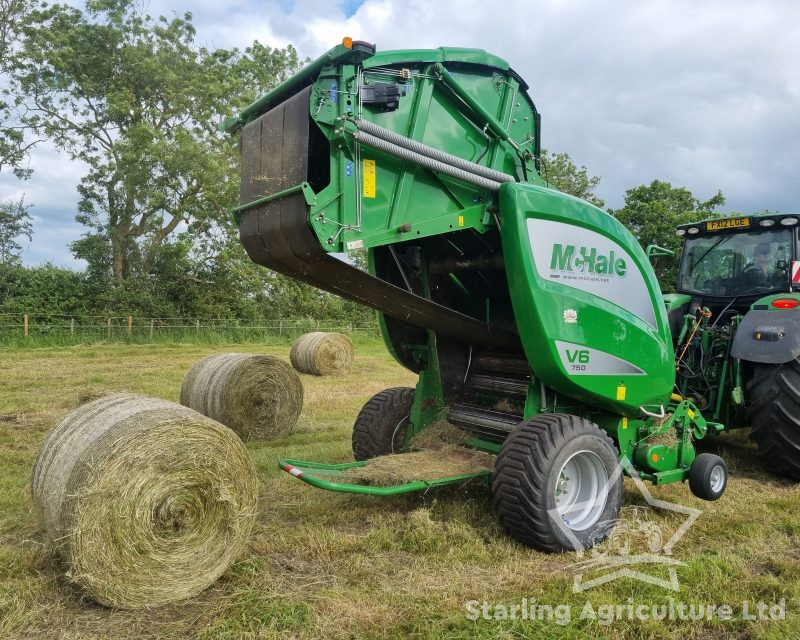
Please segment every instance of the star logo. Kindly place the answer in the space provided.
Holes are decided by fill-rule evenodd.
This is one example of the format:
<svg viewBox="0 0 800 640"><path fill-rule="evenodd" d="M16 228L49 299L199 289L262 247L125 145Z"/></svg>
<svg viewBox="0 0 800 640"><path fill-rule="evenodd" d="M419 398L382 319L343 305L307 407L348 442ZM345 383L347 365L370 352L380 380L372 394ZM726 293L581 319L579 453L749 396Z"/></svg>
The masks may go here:
<svg viewBox="0 0 800 640"><path fill-rule="evenodd" d="M604 532L609 535L604 551L599 551L593 546L588 552L570 529L564 526L562 530L568 537L580 560L572 566L581 572L574 575L573 593L579 593L620 578L630 578L665 588L676 592L680 590L676 567L686 565L672 557L673 548L701 514L701 510L654 498L628 459L624 458L617 466L606 484L605 495L624 471L628 473L649 507L629 507L621 509L632 516L607 522ZM682 514L686 516L685 520L666 542L659 525L643 516L650 507ZM641 565L648 566L660 565L668 567L667 578L659 577L633 568ZM639 553L632 552L636 539L643 539L647 546L647 551ZM556 508L549 510L548 514L559 526L563 525ZM589 571L601 574L587 579L584 574Z"/></svg>

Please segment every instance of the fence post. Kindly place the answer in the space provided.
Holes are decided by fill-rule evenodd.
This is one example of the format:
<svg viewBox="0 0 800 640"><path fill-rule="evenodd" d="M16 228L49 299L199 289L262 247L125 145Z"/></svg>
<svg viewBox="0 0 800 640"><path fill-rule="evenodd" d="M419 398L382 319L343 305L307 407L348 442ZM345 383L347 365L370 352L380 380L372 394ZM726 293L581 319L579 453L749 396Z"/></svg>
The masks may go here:
<svg viewBox="0 0 800 640"><path fill-rule="evenodd" d="M75 318L71 316L70 323L70 335L74 337L75 331Z"/></svg>
<svg viewBox="0 0 800 640"><path fill-rule="evenodd" d="M107 338L110 339L111 337L111 328L112 320L110 316L107 321Z"/></svg>
<svg viewBox="0 0 800 640"><path fill-rule="evenodd" d="M130 336L132 335L132 316L130 315L128 316L127 327L127 335Z"/></svg>
<svg viewBox="0 0 800 640"><path fill-rule="evenodd" d="M150 341L154 340L153 339L154 333L154 320L155 319L151 318L150 325Z"/></svg>
<svg viewBox="0 0 800 640"><path fill-rule="evenodd" d="M316 323L316 327L317 331L319 331L320 325L320 320L318 319Z"/></svg>
<svg viewBox="0 0 800 640"><path fill-rule="evenodd" d="M282 336L283 323L282 318L279 322L279 336Z"/></svg>
<svg viewBox="0 0 800 640"><path fill-rule="evenodd" d="M24 315L23 322L23 327L24 337L28 338L29 334L29 316L26 312Z"/></svg>
<svg viewBox="0 0 800 640"><path fill-rule="evenodd" d="M196 333L199 334L200 328L200 320L198 319L196 319L195 327L196 329Z"/></svg>

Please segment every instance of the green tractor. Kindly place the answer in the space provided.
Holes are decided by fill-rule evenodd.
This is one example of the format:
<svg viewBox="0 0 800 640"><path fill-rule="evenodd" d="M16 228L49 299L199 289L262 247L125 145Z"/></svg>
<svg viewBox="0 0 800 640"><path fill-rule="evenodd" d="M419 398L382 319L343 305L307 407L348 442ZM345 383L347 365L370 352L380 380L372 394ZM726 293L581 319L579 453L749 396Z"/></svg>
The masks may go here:
<svg viewBox="0 0 800 640"><path fill-rule="evenodd" d="M664 295L676 350L678 392L696 403L708 418L731 426L752 426L751 436L757 444L759 456L770 469L795 480L800 480L800 345L800 269L796 215L775 214L715 219L680 226L676 232L684 239L676 294Z"/></svg>
<svg viewBox="0 0 800 640"><path fill-rule="evenodd" d="M792 317L786 293L759 301L743 316L754 296L737 295L733 281L748 269L746 245L755 232L784 244L789 253L771 253L773 263L794 257L795 237L786 219L776 218L773 231L752 220L748 232L715 221L688 228L680 293L664 299L646 253L627 229L603 210L549 187L540 154L541 120L523 79L505 61L482 50L450 48L378 52L372 44L346 39L223 125L241 136L241 203L235 210L245 250L256 263L377 310L384 342L396 361L420 376L416 388L389 388L370 399L356 418L353 434L354 462L336 464L286 459L279 467L316 488L359 494L392 495L481 478L491 486L495 510L506 532L519 542L548 552L585 548L607 538L620 510L623 474L634 474L657 485L687 481L694 494L711 501L723 494L728 480L726 463L716 455L696 452L695 443L737 421L749 393L759 442L766 453L788 461L789 413L775 426L782 403L795 400L781 390L797 375L792 353L798 337L783 320ZM428 475L385 485L355 479L354 472L378 463L375 458L407 450L423 431L445 419L468 435L458 446L495 455L494 468ZM358 268L341 256L356 249L367 249L368 272ZM742 246L744 254L727 257L726 249Z"/></svg>

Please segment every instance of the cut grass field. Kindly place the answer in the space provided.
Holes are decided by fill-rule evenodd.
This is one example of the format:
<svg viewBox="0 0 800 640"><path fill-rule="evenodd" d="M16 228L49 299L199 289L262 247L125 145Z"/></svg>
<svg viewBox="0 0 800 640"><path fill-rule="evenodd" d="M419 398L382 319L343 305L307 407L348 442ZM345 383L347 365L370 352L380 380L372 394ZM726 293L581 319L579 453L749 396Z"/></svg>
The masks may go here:
<svg viewBox="0 0 800 640"><path fill-rule="evenodd" d="M332 379L302 376L307 399L295 434L266 444L248 444L262 481L259 518L245 555L212 587L190 601L141 612L111 611L89 602L70 585L44 539L28 493L32 463L48 429L75 405L86 390L128 390L177 401L182 377L196 360L219 351L248 351L288 357L288 345L100 345L0 351L0 637L5 638L417 638L770 638L788 640L800 637L800 487L770 475L751 462L753 452L744 434L720 436L705 447L727 458L731 474L728 490L720 501L707 504L693 497L685 484L651 488L653 497L704 510L674 549L680 592L625 577L580 593L573 593L576 554L546 555L519 546L504 536L492 512L490 497L484 486L446 488L387 499L318 491L276 470L279 456L322 461L351 461L350 432L355 415L370 396L387 387L413 385L416 377L393 362L378 341L357 342L355 366L350 374ZM734 620L640 621L624 618L605 625L584 615L587 601L595 612L603 605L663 605L670 601L732 606ZM551 620L468 620L465 615L468 600L513 606L524 597L543 605L570 605L571 622L562 626ZM785 620L742 620L742 601L777 603L786 600ZM680 513L650 511L648 516L669 538L685 519ZM624 506L646 504L631 480L625 480ZM663 564L634 568L661 578L667 575Z"/></svg>

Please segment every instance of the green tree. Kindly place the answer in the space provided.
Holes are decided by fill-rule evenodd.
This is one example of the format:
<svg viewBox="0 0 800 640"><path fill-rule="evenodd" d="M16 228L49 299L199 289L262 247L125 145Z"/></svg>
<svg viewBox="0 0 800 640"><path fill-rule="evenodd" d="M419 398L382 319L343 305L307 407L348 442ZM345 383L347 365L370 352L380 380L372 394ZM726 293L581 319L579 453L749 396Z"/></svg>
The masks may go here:
<svg viewBox="0 0 800 640"><path fill-rule="evenodd" d="M30 7L29 0L0 0L0 171L11 169L19 179L29 178L31 172L26 163L28 151L40 141L26 139L22 128L15 124L14 115L22 99L6 87L11 53L18 47L20 39L20 26Z"/></svg>
<svg viewBox="0 0 800 640"><path fill-rule="evenodd" d="M688 189L681 187L674 187L668 182L655 180L648 185L643 185L627 190L623 208L609 211L630 230L644 248L652 244L672 250L676 255L658 258L655 265L656 273L663 291L673 291L677 280L677 270L680 260L681 240L675 232L678 225L713 217L716 209L724 205L725 199L720 190L708 200L702 201L696 198Z"/></svg>
<svg viewBox="0 0 800 640"><path fill-rule="evenodd" d="M600 181L600 177L590 175L584 165L577 167L567 153L563 152L552 153L543 148L541 155L541 176L552 186L566 193L587 201L602 209L605 205L604 201L593 193Z"/></svg>
<svg viewBox="0 0 800 640"><path fill-rule="evenodd" d="M80 182L77 220L89 229L73 247L75 256L86 260L97 277L107 268L116 289L139 289L153 269L168 238L183 226L191 233L219 227L215 221L227 219L238 189L235 143L217 128L223 118L249 102L256 94L279 81L299 65L294 48L274 49L255 43L243 53L236 50L211 50L196 45L191 13L170 19L143 14L135 0L87 0L84 11L67 5L40 6L22 19L20 44L10 55L11 92L21 99L17 128L50 141L71 158L85 162L90 169Z"/></svg>
<svg viewBox="0 0 800 640"><path fill-rule="evenodd" d="M19 241L23 238L32 239L33 228L28 206L24 202L24 197L16 201L11 200L0 203L0 267L16 266L21 263L20 254L22 247Z"/></svg>

